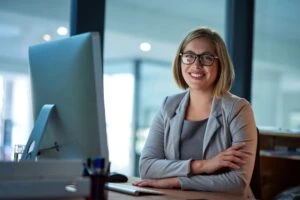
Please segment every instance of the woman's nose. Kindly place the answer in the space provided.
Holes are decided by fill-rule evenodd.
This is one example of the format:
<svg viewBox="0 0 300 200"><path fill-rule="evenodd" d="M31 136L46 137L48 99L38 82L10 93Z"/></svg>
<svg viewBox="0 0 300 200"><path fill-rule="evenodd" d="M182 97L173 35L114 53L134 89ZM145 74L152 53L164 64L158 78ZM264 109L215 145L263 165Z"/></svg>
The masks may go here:
<svg viewBox="0 0 300 200"><path fill-rule="evenodd" d="M199 58L200 57L196 57L196 58L193 64L197 69L203 68L203 66Z"/></svg>

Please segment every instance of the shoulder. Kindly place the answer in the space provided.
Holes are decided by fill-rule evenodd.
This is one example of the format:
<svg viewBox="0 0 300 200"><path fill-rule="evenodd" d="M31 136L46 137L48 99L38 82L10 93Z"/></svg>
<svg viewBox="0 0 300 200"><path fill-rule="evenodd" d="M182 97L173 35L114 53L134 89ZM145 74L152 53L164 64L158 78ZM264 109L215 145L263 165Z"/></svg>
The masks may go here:
<svg viewBox="0 0 300 200"><path fill-rule="evenodd" d="M227 93L223 96L222 97L222 107L225 108L240 108L246 106L250 106L250 103L245 99L228 92L229 93Z"/></svg>
<svg viewBox="0 0 300 200"><path fill-rule="evenodd" d="M181 93L179 93L172 95L166 97L165 100L165 105L168 106L173 105L171 104L176 104L178 105L182 100L187 93L187 91Z"/></svg>
<svg viewBox="0 0 300 200"><path fill-rule="evenodd" d="M230 119L234 118L236 116L250 116L249 114L253 113L251 105L247 100L238 96L234 95L230 93L226 93L222 98L222 109L226 116Z"/></svg>
<svg viewBox="0 0 300 200"><path fill-rule="evenodd" d="M181 108L183 106L181 106L186 99L188 99L189 93L190 92L186 91L184 92L172 95L166 97L163 103L163 110L170 116L171 116L175 113L177 109Z"/></svg>

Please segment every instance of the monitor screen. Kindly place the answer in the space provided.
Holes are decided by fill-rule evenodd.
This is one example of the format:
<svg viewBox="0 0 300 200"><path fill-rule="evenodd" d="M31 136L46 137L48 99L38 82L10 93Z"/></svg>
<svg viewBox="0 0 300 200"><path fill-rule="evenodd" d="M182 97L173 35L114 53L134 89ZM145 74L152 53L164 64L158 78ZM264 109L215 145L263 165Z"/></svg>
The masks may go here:
<svg viewBox="0 0 300 200"><path fill-rule="evenodd" d="M90 157L100 156L108 159L108 151L103 91L103 74L100 37L99 33L93 32L78 35L63 39L32 46L29 49L29 55L33 111L35 122L33 130L26 145L22 160L31 159L86 159Z"/></svg>

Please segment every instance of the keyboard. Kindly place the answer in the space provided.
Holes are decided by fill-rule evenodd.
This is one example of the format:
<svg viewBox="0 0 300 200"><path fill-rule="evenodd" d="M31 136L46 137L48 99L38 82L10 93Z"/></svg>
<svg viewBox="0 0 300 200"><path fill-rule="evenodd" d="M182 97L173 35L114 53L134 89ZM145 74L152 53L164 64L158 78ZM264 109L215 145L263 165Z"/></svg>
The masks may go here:
<svg viewBox="0 0 300 200"><path fill-rule="evenodd" d="M146 195L164 195L164 193L162 192L150 189L143 188L127 184L117 183L107 183L106 185L106 189L113 191L127 194L135 196Z"/></svg>

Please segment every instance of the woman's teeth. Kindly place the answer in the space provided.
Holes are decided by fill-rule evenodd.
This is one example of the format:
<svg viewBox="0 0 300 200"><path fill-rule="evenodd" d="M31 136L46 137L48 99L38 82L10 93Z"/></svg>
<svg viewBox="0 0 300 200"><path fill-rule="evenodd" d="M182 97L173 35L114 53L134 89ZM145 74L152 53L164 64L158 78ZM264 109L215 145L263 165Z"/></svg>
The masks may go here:
<svg viewBox="0 0 300 200"><path fill-rule="evenodd" d="M191 76L196 78L203 77L205 75L202 73L191 73Z"/></svg>

